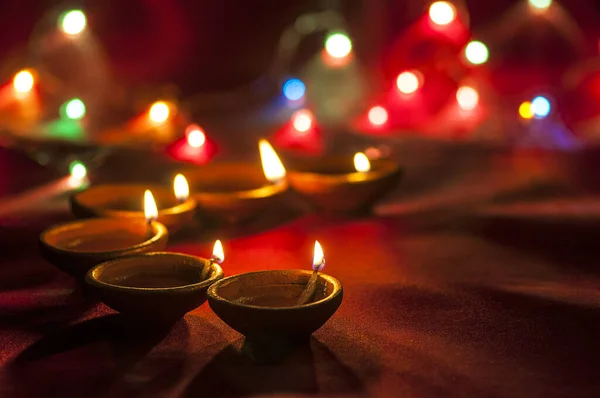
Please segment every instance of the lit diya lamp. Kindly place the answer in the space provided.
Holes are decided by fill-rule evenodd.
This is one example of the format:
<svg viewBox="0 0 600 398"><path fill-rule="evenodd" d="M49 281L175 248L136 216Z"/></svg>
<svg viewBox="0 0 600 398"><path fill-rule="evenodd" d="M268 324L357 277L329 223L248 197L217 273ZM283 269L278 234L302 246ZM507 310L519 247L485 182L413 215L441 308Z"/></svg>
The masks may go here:
<svg viewBox="0 0 600 398"><path fill-rule="evenodd" d="M83 278L90 268L100 263L121 257L148 252L164 250L168 240L168 231L164 225L156 221L157 211L153 196L145 194L145 219L136 219L96 218L76 221L58 225L49 228L40 235L40 245L42 254L45 259L56 267L77 278Z"/></svg>
<svg viewBox="0 0 600 398"><path fill-rule="evenodd" d="M217 282L210 287L207 292L210 307L226 324L251 340L267 342L300 341L305 339L318 329L336 312L342 301L343 291L341 284L337 279L320 272L326 263L321 245L316 240L314 249L313 264L313 271L303 270L279 270L252 272L228 277Z"/></svg>
<svg viewBox="0 0 600 398"><path fill-rule="evenodd" d="M390 191L395 187L402 174L400 167L391 160L382 158L370 160L363 152L355 153L353 164L344 158L325 158L302 165L298 165L290 172L288 177L291 187L317 208L325 211L338 212L349 212L369 209L371 205Z"/></svg>
<svg viewBox="0 0 600 398"><path fill-rule="evenodd" d="M190 182L194 198L197 202L201 215L233 223L246 220L266 209L277 205L288 188L286 178L286 171L275 151L268 141L260 140L259 146L262 168L244 163L216 163L184 171Z"/></svg>
<svg viewBox="0 0 600 398"><path fill-rule="evenodd" d="M207 298L206 294L208 287L223 277L223 271L220 265L225 259L221 242L216 241L211 259L206 259L185 254L168 252L155 252L122 258L102 263L91 269L87 274L85 280L90 289L103 303L135 322L169 326L189 312L203 304Z"/></svg>
<svg viewBox="0 0 600 398"><path fill-rule="evenodd" d="M158 212L157 220L167 226L170 232L174 232L192 221L196 207L196 201L189 197L189 187L184 175L175 176L173 190L163 186L150 186L139 184L110 184L93 186L86 190L75 194L70 199L72 213L81 218L94 217L101 217L127 219L144 219L144 216L141 199L148 188L153 194L157 204Z"/></svg>

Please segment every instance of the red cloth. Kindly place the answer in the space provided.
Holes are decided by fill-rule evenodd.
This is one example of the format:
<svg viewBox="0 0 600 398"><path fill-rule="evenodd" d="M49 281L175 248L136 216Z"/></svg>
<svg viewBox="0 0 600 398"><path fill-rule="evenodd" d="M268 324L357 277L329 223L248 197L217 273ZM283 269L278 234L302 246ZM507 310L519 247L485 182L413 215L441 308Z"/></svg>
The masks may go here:
<svg viewBox="0 0 600 398"><path fill-rule="evenodd" d="M600 368L600 282L598 271L597 233L546 226L518 235L519 228L499 231L495 225L475 223L459 218L438 226L401 219L356 218L348 219L312 215L265 230L204 233L171 243L168 249L207 257L214 238L223 238L227 257L224 267L227 276L253 270L310 267L313 239L321 241L328 261L324 271L338 278L344 286L344 300L338 312L314 335L310 345L296 350L280 365L257 365L240 353L242 337L219 320L206 304L182 318L166 335L120 330L118 316L101 304L86 301L72 279L45 263L36 250L37 233L51 221L22 217L1 227L0 300L0 397L91 397L102 396L185 397L346 396L411 397L597 397L600 393L597 375ZM507 162L493 157L481 161L489 167L509 167ZM532 162L511 160L514 170L531 169ZM557 165L556 157L549 156L542 169L548 171ZM70 219L69 213L53 214L53 219Z"/></svg>

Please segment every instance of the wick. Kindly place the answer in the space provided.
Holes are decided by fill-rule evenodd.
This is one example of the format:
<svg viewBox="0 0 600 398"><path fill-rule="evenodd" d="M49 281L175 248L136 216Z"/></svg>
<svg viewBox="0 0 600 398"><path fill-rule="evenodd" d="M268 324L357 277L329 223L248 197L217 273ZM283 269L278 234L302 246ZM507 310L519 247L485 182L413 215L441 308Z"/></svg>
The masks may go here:
<svg viewBox="0 0 600 398"><path fill-rule="evenodd" d="M208 262L203 268L201 275L201 279L204 280L208 278L210 272L211 272L213 264L216 262L216 263L220 263L218 259L213 256L208 261Z"/></svg>
<svg viewBox="0 0 600 398"><path fill-rule="evenodd" d="M147 224L147 233L148 239L151 239L154 235L153 230L152 219L148 219Z"/></svg>
<svg viewBox="0 0 600 398"><path fill-rule="evenodd" d="M319 277L318 272L320 268L318 266L312 274L305 288L299 297L296 305L303 305L308 303L313 297L316 291L317 283Z"/></svg>

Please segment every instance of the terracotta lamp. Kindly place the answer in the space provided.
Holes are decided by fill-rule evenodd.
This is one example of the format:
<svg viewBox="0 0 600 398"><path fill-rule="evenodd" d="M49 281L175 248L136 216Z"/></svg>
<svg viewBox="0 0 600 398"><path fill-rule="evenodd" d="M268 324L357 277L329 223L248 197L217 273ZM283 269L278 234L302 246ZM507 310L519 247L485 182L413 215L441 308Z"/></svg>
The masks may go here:
<svg viewBox="0 0 600 398"><path fill-rule="evenodd" d="M399 166L391 160L385 159L369 160L365 154L360 152L355 154L353 163L344 158L326 158L303 165L290 170L288 177L291 187L318 209L330 212L349 212L369 210L374 203L395 188L402 174Z"/></svg>
<svg viewBox="0 0 600 398"><path fill-rule="evenodd" d="M228 277L213 284L208 291L208 298L211 309L228 325L251 340L272 342L291 341L303 341L318 329L334 314L341 303L343 294L341 283L337 279L319 272L324 265L324 257L320 245L316 241L313 265L314 271L300 270L277 270L252 272Z"/></svg>
<svg viewBox="0 0 600 398"><path fill-rule="evenodd" d="M213 253L211 260L184 254L165 252L156 252L118 259L100 264L90 270L87 274L85 280L90 289L103 303L122 314L129 320L137 323L161 326L170 326L188 312L198 307L206 301L206 292L209 286L223 277L223 271L219 264L223 259L222 253ZM219 241L219 245L215 244L215 252L220 245Z"/></svg>
<svg viewBox="0 0 600 398"><path fill-rule="evenodd" d="M225 163L208 165L198 168L183 170L189 181L193 197L198 204L199 211L202 216L232 223L243 221L248 219L271 207L279 205L284 194L288 187L286 179L286 171L273 148L266 140L260 140L259 147L262 164L262 170L258 167L242 163Z"/></svg>
<svg viewBox="0 0 600 398"><path fill-rule="evenodd" d="M40 245L42 254L46 260L58 268L78 278L82 278L90 268L102 262L130 255L162 250L166 247L168 239L168 232L166 227L161 223L153 221L156 217L156 206L151 195L146 197L145 213L146 219L121 219L99 218L75 221L50 227L40 235Z"/></svg>
<svg viewBox="0 0 600 398"><path fill-rule="evenodd" d="M156 200L158 211L158 216L157 220L165 225L171 233L176 231L192 221L196 208L196 202L189 195L189 189L186 179L179 174L174 181L174 190L161 186L151 186L139 184L110 184L93 186L86 190L75 194L70 199L71 209L74 215L81 218L94 217L102 217L124 219L144 219L143 204L142 198L145 190L151 190Z"/></svg>

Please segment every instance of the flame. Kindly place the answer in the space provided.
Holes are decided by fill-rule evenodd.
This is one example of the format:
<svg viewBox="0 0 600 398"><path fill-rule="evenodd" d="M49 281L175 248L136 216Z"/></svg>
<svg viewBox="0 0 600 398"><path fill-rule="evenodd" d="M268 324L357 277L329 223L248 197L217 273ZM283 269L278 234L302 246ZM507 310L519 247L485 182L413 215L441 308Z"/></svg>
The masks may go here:
<svg viewBox="0 0 600 398"><path fill-rule="evenodd" d="M151 221L155 220L158 216L158 211L156 203L152 194L150 190L146 190L144 193L144 212L146 220Z"/></svg>
<svg viewBox="0 0 600 398"><path fill-rule="evenodd" d="M214 246L212 255L212 259L219 264L222 264L225 258L222 244L220 240L216 240Z"/></svg>
<svg viewBox="0 0 600 398"><path fill-rule="evenodd" d="M314 249L313 264L313 270L318 271L320 271L325 265L325 260L324 253L322 247L318 241L315 241Z"/></svg>
<svg viewBox="0 0 600 398"><path fill-rule="evenodd" d="M189 197L189 186L187 181L185 177L181 174L177 174L174 179L174 191L176 198L180 201L186 201Z"/></svg>
<svg viewBox="0 0 600 398"><path fill-rule="evenodd" d="M355 169L359 172L369 172L371 168L370 162L368 158L364 153L360 152L359 152L354 155L354 165Z"/></svg>
<svg viewBox="0 0 600 398"><path fill-rule="evenodd" d="M275 184L285 178L286 174L286 170L278 156L273 148L267 140L263 139L259 141L259 150L263 169L266 179Z"/></svg>

